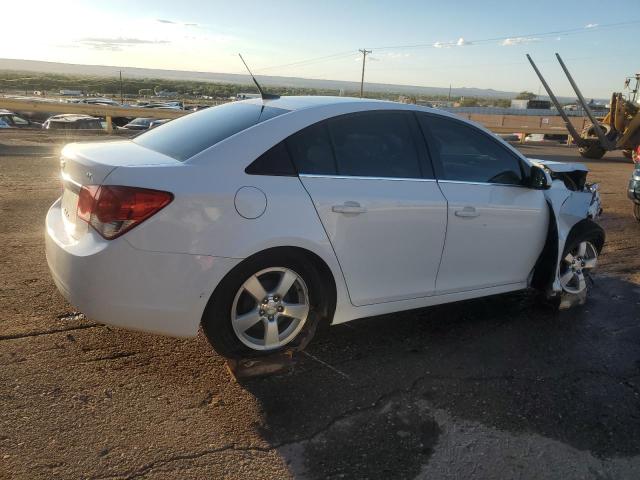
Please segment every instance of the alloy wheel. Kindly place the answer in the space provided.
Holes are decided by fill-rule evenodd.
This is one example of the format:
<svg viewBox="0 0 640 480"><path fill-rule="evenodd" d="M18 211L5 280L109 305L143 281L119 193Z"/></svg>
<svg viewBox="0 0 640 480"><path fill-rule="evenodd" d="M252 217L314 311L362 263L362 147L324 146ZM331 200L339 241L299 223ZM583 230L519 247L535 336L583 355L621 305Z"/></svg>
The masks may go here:
<svg viewBox="0 0 640 480"><path fill-rule="evenodd" d="M560 282L562 287L567 293L576 294L580 293L586 289L586 274L596 267L598 254L594 245L588 241L582 241L563 258L560 268Z"/></svg>
<svg viewBox="0 0 640 480"><path fill-rule="evenodd" d="M283 346L292 341L304 326L308 318L310 307L308 289L302 277L292 270L284 267L272 267L260 271L248 278L242 285L236 295L232 306L231 319L233 329L239 340L248 347L255 350L273 350Z"/></svg>

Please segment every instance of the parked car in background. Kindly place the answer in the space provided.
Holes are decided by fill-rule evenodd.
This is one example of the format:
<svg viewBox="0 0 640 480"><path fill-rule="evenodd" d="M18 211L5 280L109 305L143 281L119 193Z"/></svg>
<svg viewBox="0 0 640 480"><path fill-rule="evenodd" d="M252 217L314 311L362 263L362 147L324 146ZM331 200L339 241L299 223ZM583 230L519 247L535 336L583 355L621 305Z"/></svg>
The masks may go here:
<svg viewBox="0 0 640 480"><path fill-rule="evenodd" d="M530 134L525 137L525 142L530 143L528 142L551 143L556 143L564 141L565 143L567 140L567 135L557 134Z"/></svg>
<svg viewBox="0 0 640 480"><path fill-rule="evenodd" d="M43 124L36 122L24 118L8 110L0 109L0 123L5 124L0 128L41 128Z"/></svg>
<svg viewBox="0 0 640 480"><path fill-rule="evenodd" d="M628 197L633 203L633 213L636 220L640 223L640 145L636 150L632 152L632 156L635 166L634 170L629 181L627 193Z"/></svg>
<svg viewBox="0 0 640 480"><path fill-rule="evenodd" d="M95 97L88 97L90 98L73 99L68 101L71 103L81 103L93 105L97 105L112 106L116 107L123 106L118 102L109 98Z"/></svg>
<svg viewBox="0 0 640 480"><path fill-rule="evenodd" d="M151 129L171 121L171 119L152 119L154 120L150 123L149 128Z"/></svg>
<svg viewBox="0 0 640 480"><path fill-rule="evenodd" d="M151 124L155 119L149 118L139 117L141 118L136 118L123 126L122 128L130 130L145 130L149 129Z"/></svg>
<svg viewBox="0 0 640 480"><path fill-rule="evenodd" d="M102 121L98 118L87 115L75 114L58 114L49 118L43 123L42 128L46 129L67 130L83 130L88 129L99 130L103 130L103 126Z"/></svg>
<svg viewBox="0 0 640 480"><path fill-rule="evenodd" d="M168 102L140 102L133 106L143 108L167 109L174 110L183 110L184 106L182 102L176 101L172 101Z"/></svg>
<svg viewBox="0 0 640 480"><path fill-rule="evenodd" d="M189 110L194 112L206 109L211 107L211 105L192 105L188 107L188 111Z"/></svg>
<svg viewBox="0 0 640 480"><path fill-rule="evenodd" d="M531 160L485 129L449 113L414 105L339 97L284 97L234 102L187 115L126 141L68 144L61 153L63 195L51 206L46 219L46 252L53 279L64 296L95 321L176 336L195 336L201 325L213 348L226 357L253 357L308 342L320 321L336 324L359 318L536 287L561 308L586 301L588 273L595 268L606 236L596 220L601 210L598 189L586 182L588 170L583 164Z"/></svg>

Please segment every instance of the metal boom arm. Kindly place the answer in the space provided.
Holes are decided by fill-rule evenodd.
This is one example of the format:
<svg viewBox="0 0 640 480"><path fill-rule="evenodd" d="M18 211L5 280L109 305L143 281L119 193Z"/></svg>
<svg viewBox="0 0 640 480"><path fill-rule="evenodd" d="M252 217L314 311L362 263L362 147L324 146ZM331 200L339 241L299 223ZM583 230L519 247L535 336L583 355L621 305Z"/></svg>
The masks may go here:
<svg viewBox="0 0 640 480"><path fill-rule="evenodd" d="M564 122L567 129L578 146L582 146L584 142L579 134L562 108L559 102L528 53L526 56L550 98Z"/></svg>

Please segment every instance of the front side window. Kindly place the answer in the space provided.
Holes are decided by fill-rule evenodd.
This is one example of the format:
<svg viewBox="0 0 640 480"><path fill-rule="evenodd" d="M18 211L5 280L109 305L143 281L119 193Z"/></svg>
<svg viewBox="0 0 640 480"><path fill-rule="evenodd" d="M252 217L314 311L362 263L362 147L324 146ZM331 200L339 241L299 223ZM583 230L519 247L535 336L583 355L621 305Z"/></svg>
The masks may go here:
<svg viewBox="0 0 640 480"><path fill-rule="evenodd" d="M431 133L427 137L430 150L435 159L439 159L442 170L440 177L445 180L503 184L510 185L522 185L522 174L519 159L487 134L473 127L455 120L427 114L418 114L419 122L424 131Z"/></svg>
<svg viewBox="0 0 640 480"><path fill-rule="evenodd" d="M404 112L366 112L338 117L329 120L328 124L334 146L338 172L339 175L350 176L405 178L421 178L420 161L417 150L412 134L410 124L411 117Z"/></svg>

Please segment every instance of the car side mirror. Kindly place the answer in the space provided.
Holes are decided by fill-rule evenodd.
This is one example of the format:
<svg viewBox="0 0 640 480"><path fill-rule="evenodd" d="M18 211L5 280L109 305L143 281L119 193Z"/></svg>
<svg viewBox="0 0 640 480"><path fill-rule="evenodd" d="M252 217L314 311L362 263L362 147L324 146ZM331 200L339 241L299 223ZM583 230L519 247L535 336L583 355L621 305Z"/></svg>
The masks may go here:
<svg viewBox="0 0 640 480"><path fill-rule="evenodd" d="M551 187L552 180L550 176L545 169L539 166L533 165L530 170L530 173L528 179L528 187L534 189L541 190L545 190Z"/></svg>

